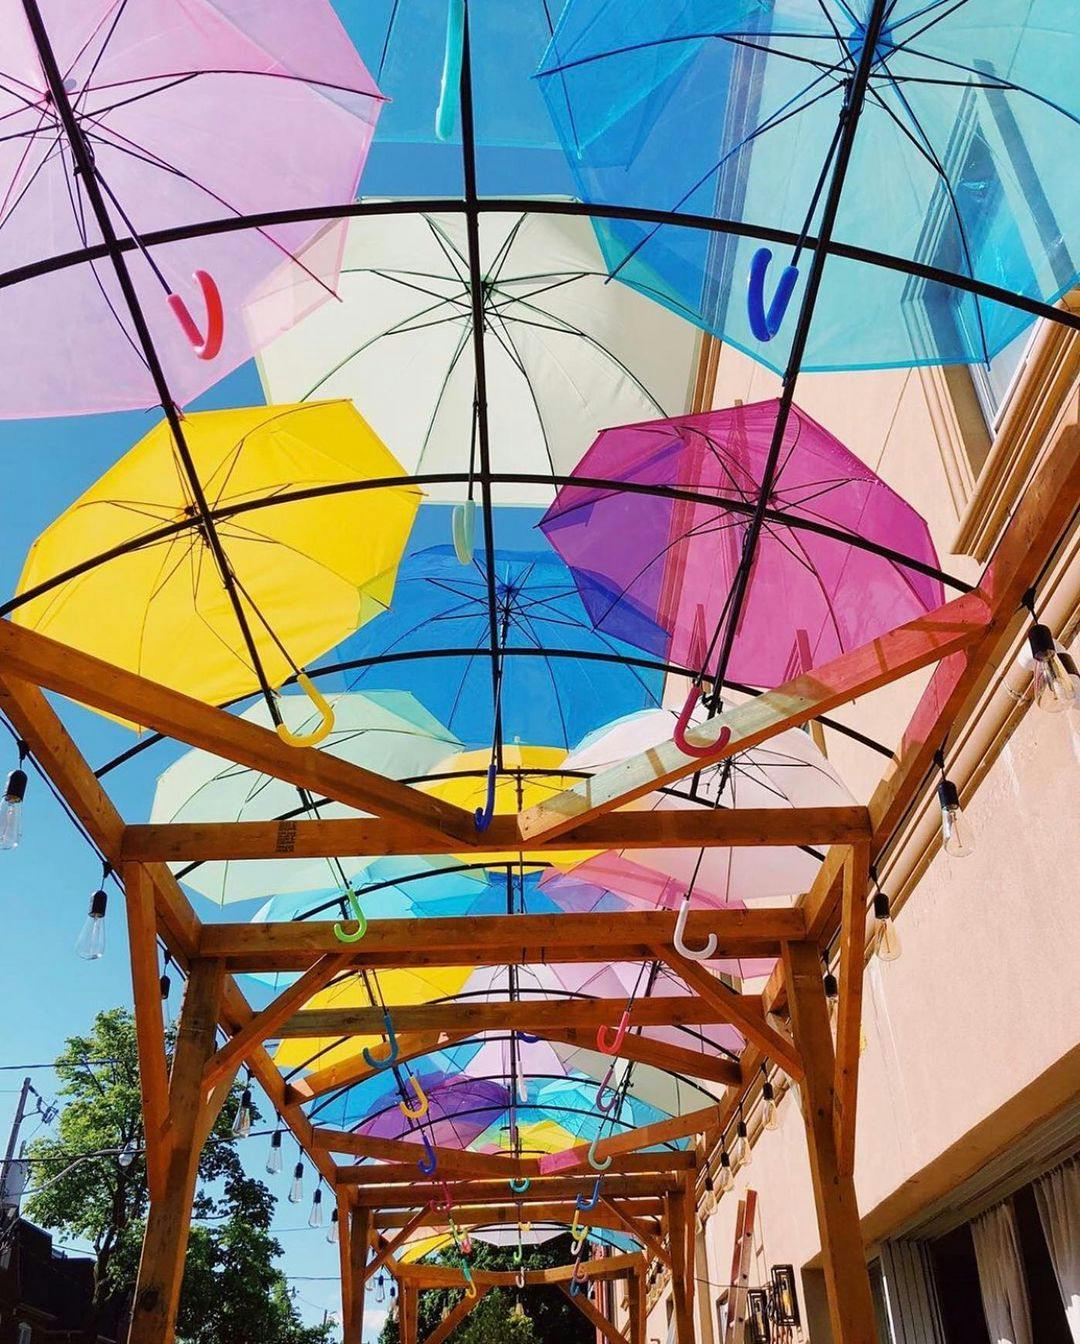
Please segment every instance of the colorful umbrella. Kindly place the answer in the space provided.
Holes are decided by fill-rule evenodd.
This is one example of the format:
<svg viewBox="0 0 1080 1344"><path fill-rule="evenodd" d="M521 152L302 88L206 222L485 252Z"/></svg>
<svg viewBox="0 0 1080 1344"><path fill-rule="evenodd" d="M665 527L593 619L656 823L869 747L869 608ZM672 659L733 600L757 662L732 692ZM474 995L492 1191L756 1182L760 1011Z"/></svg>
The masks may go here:
<svg viewBox="0 0 1080 1344"><path fill-rule="evenodd" d="M1032 314L958 289L948 277L973 278L1032 300L1052 301L1076 284L1080 251L1080 184L1059 167L1080 149L1080 102L1074 72L1080 53L1080 11L1074 6L1018 0L927 4L925 0L708 0L627 6L623 0L569 0L539 74L583 200L740 221L749 227L746 237L651 222L598 220L597 230L611 273L781 372L787 364L797 323L782 321L787 299L802 300L810 267L800 256L805 237L827 231L828 184L837 171L843 188L832 234L837 241L935 269L933 277L830 255L801 367L823 369L988 361L1033 322ZM781 250L795 270L762 286L771 254L753 234L755 225L788 231L798 243ZM858 68L871 31L877 35L865 69L865 93ZM852 127L849 160L842 145L841 125ZM785 292L769 313L777 282Z"/></svg>
<svg viewBox="0 0 1080 1344"><path fill-rule="evenodd" d="M184 5L155 0L117 6L114 0L38 0L44 28L34 32L19 0L6 0L0 10L5 40L0 87L0 251L5 269L14 270L103 243L95 197L124 249L123 260L174 401L185 404L335 291L343 228L316 222L266 226L153 244L140 254L130 245L131 236L173 231L214 219L331 204L353 199L383 99L326 0L185 0ZM92 262L56 265L4 290L3 315L7 330L20 333L0 364L0 416L48 415L147 407L161 401L113 261L102 255ZM62 85L60 98L50 87L44 46L50 44ZM177 298L186 304L198 330L190 335L175 313ZM93 183L76 166L79 150L93 166ZM224 324L211 331L217 302ZM209 306L204 321L200 288Z"/></svg>
<svg viewBox="0 0 1080 1344"><path fill-rule="evenodd" d="M349 402L334 402L197 413L184 419L188 448L210 509L224 573L195 505L169 429L162 421L41 534L28 555L12 610L18 623L215 705L277 685L389 605L399 561L422 495L407 484L376 491L336 493L334 487L375 477L400 476L402 469Z"/></svg>
<svg viewBox="0 0 1080 1344"><path fill-rule="evenodd" d="M620 658L632 652L627 645L593 628L568 569L544 546L544 550L498 549L493 574L500 658L499 691L503 740L545 741L568 748L603 721L661 701L662 672L624 665ZM441 545L410 554L401 565L392 609L350 639L344 649L348 683L362 690L380 686L409 688L468 748L490 745L494 732L488 573L479 556L468 566L461 566L451 545ZM436 511L423 509L418 529Z"/></svg>
<svg viewBox="0 0 1080 1344"><path fill-rule="evenodd" d="M366 769L401 780L421 775L461 744L407 692L379 691L368 694L336 693L326 696L334 716L334 728L323 744L323 750ZM151 813L152 822L239 821L272 820L306 814L309 810L293 785L196 749L180 757L159 777ZM279 893L257 919L299 918L305 903L292 893L319 891L339 884L339 869L350 879L364 870L364 883L383 883L393 879L390 859L377 872L358 858L343 858L332 868L324 859L285 858L253 862L205 862L184 873L184 883L221 904ZM286 725L296 734L308 734L319 717L306 696L289 693L278 698L278 709ZM319 799L316 814L323 819L363 815L351 808ZM273 726L267 706L258 702L241 716L263 727ZM407 913L395 906L388 886L382 900L383 918ZM321 902L309 897L306 901L312 915ZM422 870L425 860L415 860L416 867ZM475 877L467 886L481 885Z"/></svg>
<svg viewBox="0 0 1080 1344"><path fill-rule="evenodd" d="M570 484L562 489L540 526L571 569L584 605L599 631L697 673L717 671L719 632L728 617L758 496L766 476L780 402L769 401L697 415L606 430L598 437L575 471L576 476L614 482L612 486ZM795 407L787 420L726 675L750 685L772 687L941 604L942 586L935 574L936 555L924 520L897 494L822 427Z"/></svg>
<svg viewBox="0 0 1080 1344"><path fill-rule="evenodd" d="M570 471L586 443L605 425L682 411L685 402L696 331L627 290L607 284L607 273L586 220L523 214L481 216L480 245L484 271L486 389L493 472L539 477L495 486L495 502L546 504L552 497L551 475ZM258 363L268 401L351 396L410 472L456 473L458 479L424 485L433 499L454 502L474 497L478 457L474 423L475 379L466 223L462 215L356 219L349 227L339 291L342 302L323 306L263 350Z"/></svg>

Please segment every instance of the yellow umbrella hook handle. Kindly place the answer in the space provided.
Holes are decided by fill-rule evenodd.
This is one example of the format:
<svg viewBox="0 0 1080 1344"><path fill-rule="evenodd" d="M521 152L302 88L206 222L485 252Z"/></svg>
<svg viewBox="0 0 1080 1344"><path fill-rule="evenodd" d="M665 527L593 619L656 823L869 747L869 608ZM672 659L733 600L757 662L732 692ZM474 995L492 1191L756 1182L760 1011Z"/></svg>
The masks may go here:
<svg viewBox="0 0 1080 1344"><path fill-rule="evenodd" d="M335 718L333 708L305 673L298 673L297 681L321 716L321 724L309 734L295 734L283 723L277 725L277 733L284 742L293 747L306 747L318 745L333 731Z"/></svg>
<svg viewBox="0 0 1080 1344"><path fill-rule="evenodd" d="M418 1103L415 1108L411 1107L403 1100L399 1101L398 1106L404 1116L413 1119L420 1119L428 1113L429 1105L428 1099L417 1076L413 1075L407 1080L411 1084Z"/></svg>

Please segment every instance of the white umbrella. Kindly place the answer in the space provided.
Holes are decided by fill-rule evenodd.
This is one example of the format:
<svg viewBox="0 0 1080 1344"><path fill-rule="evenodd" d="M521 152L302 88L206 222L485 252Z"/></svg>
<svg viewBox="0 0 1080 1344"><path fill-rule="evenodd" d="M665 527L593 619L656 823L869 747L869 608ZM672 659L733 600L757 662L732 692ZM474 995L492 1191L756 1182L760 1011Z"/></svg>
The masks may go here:
<svg viewBox="0 0 1080 1344"><path fill-rule="evenodd" d="M487 391L492 471L544 475L569 473L601 428L683 412L697 334L693 326L627 287L611 284L588 219L524 213L481 217L480 240L485 281ZM337 303L323 305L262 351L258 367L270 402L349 396L408 471L419 473L468 472L475 458L472 320L465 219L457 214L357 218L349 226ZM547 485L496 486L496 503L548 503L555 492ZM429 499L456 503L468 495L467 483L425 485Z"/></svg>

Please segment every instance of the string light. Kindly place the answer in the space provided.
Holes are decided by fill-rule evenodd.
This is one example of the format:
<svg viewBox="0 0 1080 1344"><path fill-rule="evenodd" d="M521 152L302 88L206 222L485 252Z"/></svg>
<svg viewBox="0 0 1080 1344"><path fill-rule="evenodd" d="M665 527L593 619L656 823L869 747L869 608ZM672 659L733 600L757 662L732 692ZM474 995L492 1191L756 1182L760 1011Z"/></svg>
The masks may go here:
<svg viewBox="0 0 1080 1344"><path fill-rule="evenodd" d="M332 1210L329 1224L326 1239L329 1244L336 1244L339 1240L339 1210L336 1208Z"/></svg>
<svg viewBox="0 0 1080 1344"><path fill-rule="evenodd" d="M265 1168L267 1174L275 1175L280 1173L283 1166L282 1143L282 1132L279 1125L274 1131L271 1137Z"/></svg>
<svg viewBox="0 0 1080 1344"><path fill-rule="evenodd" d="M317 1186L314 1192L308 1222L309 1227L316 1228L323 1226L322 1190L321 1186Z"/></svg>
<svg viewBox="0 0 1080 1344"><path fill-rule="evenodd" d="M23 804L28 781L26 772L22 768L28 753L28 746L22 739L18 739L18 767L9 774L0 804L0 850L13 850L18 846L22 835L22 824Z"/></svg>
<svg viewBox="0 0 1080 1344"><path fill-rule="evenodd" d="M172 963L172 958L170 953L166 952L161 976L159 980L159 985L160 995L163 1002L167 1001L169 997L171 988L171 980L168 974L168 969Z"/></svg>
<svg viewBox="0 0 1080 1344"><path fill-rule="evenodd" d="M295 1167L292 1181L288 1195L288 1200L290 1203L297 1204L301 1202L303 1198L303 1180L304 1170L303 1163L298 1161Z"/></svg>
<svg viewBox="0 0 1080 1344"><path fill-rule="evenodd" d="M946 777L943 752L939 751L934 758L942 777L937 789L942 823L942 841L945 852L956 858L969 856L975 850L974 839L960 805L958 790L955 784Z"/></svg>
<svg viewBox="0 0 1080 1344"><path fill-rule="evenodd" d="M704 1180L704 1192L702 1206L702 1218L703 1222L714 1213L717 1206L717 1200L713 1179L707 1171Z"/></svg>
<svg viewBox="0 0 1080 1344"><path fill-rule="evenodd" d="M91 897L87 918L76 941L75 951L82 959L90 961L99 959L104 955L106 943L104 923L108 900L107 894L102 885ZM106 863L103 872L103 884L111 872L111 867Z"/></svg>
<svg viewBox="0 0 1080 1344"><path fill-rule="evenodd" d="M874 953L882 962L892 962L900 957L902 949L900 939L892 918L889 898L879 885L876 869L872 867L870 871L876 890L873 905L873 910L876 921L874 937Z"/></svg>
<svg viewBox="0 0 1080 1344"><path fill-rule="evenodd" d="M726 1147L722 1147L720 1155L720 1187L721 1193L728 1193L734 1186L734 1175L731 1168L731 1159Z"/></svg>
<svg viewBox="0 0 1080 1344"><path fill-rule="evenodd" d="M132 1165L138 1153L138 1147L133 1139L129 1139L125 1144L118 1155L117 1160L120 1167L126 1169Z"/></svg>
<svg viewBox="0 0 1080 1344"><path fill-rule="evenodd" d="M232 1127L232 1134L239 1139L246 1139L250 1134L252 1122L252 1096L250 1086L246 1085L242 1091L241 1098Z"/></svg>
<svg viewBox="0 0 1080 1344"><path fill-rule="evenodd" d="M765 1066L761 1065L764 1078L762 1090L763 1104L763 1125L766 1130L774 1131L779 1128L779 1116L775 1098L774 1088L765 1070Z"/></svg>
<svg viewBox="0 0 1080 1344"><path fill-rule="evenodd" d="M828 954L823 951L822 958L824 967L823 984L824 993L826 998L829 1024L835 1038L837 1026L839 1000L839 992L837 979L829 967Z"/></svg>
<svg viewBox="0 0 1080 1344"><path fill-rule="evenodd" d="M738 1119L736 1129L736 1140L732 1155L734 1163L742 1168L752 1163L752 1149L749 1141L747 1128L742 1110L742 1106L740 1102Z"/></svg>

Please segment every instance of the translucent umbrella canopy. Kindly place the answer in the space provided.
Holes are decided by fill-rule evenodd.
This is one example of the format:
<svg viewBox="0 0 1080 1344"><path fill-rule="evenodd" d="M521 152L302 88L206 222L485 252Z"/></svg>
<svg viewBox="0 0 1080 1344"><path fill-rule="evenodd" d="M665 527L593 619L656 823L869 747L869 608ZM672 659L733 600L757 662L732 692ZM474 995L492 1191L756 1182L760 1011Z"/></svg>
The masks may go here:
<svg viewBox="0 0 1080 1344"><path fill-rule="evenodd" d="M552 473L568 473L602 426L683 411L696 335L692 326L661 312L624 287L612 286L586 220L526 214L481 216L480 239L484 273L486 383L493 472L539 475L539 483L518 482L497 486L497 503L549 502ZM476 455L472 314L464 217L411 215L353 220L349 227L339 290L341 302L318 309L260 352L259 367L268 401L296 401L337 396L352 397L409 472L458 474L461 479L424 486L434 501L457 501L473 496Z"/></svg>
<svg viewBox="0 0 1080 1344"><path fill-rule="evenodd" d="M744 849L718 847L700 850L638 850L602 854L575 865L568 877L603 891L621 894L629 906L676 906L687 890L692 890L695 905L718 906L794 898L810 887L820 862L808 851L791 846L756 846ZM699 774L696 795L669 792L647 796L631 806L653 810L688 809L703 807L777 807L852 806L855 801L840 777L806 732L791 729L718 765L706 765ZM664 708L627 717L590 737L566 761L567 767L592 773L671 738L676 714ZM566 887L564 900L589 900L590 893ZM558 902L561 882L544 882L546 893ZM705 712L699 708L691 722L700 722Z"/></svg>
<svg viewBox="0 0 1080 1344"><path fill-rule="evenodd" d="M582 600L599 630L695 672L716 671L721 629L743 557L743 542L762 487L780 403L773 400L669 420L624 426L602 432L575 470L577 476L658 489L655 495L574 483L563 488L540 526L574 574ZM937 559L926 524L917 512L822 426L794 407L784 429L779 462L726 676L754 686L774 686L935 607L943 601L941 582L931 575ZM890 549L913 564L850 543L848 538Z"/></svg>
<svg viewBox="0 0 1080 1344"><path fill-rule="evenodd" d="M455 737L406 692L376 691L369 694L341 693L328 695L336 723L321 749L352 763L396 779L422 775L459 745ZM194 750L183 755L159 777L151 814L153 822L253 821L303 815L307 810L296 788L278 779L243 767L206 752ZM274 890L280 903L262 914L263 919L295 918L304 904L291 894L339 888L341 875L352 877L365 869L363 859L345 857L332 865L325 859L286 859L251 862L206 862L183 873L185 884L221 904L261 897ZM277 705L285 722L295 732L308 732L319 716L305 695L280 695ZM361 815L353 809L322 800L317 810L321 819ZM264 727L272 727L268 706L261 702L247 709L241 717ZM370 881L380 883L393 878L392 865L389 860ZM426 860L409 861L422 873ZM462 879L447 879L460 891Z"/></svg>
<svg viewBox="0 0 1080 1344"><path fill-rule="evenodd" d="M42 0L40 9L81 137L91 155L113 232L122 238L228 217L336 203L354 197L383 98L326 0L185 0L184 5L155 0L119 6L112 0ZM341 253L342 228L317 222L272 225L155 245L143 253L129 249L126 263L175 401L183 405L249 357L253 350L334 293ZM0 416L54 415L148 407L159 402L113 267L101 260L45 271L4 291L5 324L19 335L0 364ZM4 0L0 89L0 246L5 270L101 244L102 235L47 82L21 3ZM168 290L181 296L202 324L193 271L206 271L217 284L224 310L223 340L217 358L199 359L166 302Z"/></svg>
<svg viewBox="0 0 1080 1344"><path fill-rule="evenodd" d="M752 225L814 235L821 213L820 179L833 162L838 116L865 42L872 0L689 0L675 6L604 0L569 0L539 75L583 200L740 220L751 226L748 238L653 223L601 220L596 226L611 273L780 371L786 364L795 322L790 319L767 341L751 324L745 295L752 256L761 245ZM1080 51L1080 12L1045 0L989 0L976 4L896 0L886 6L836 222L835 240L978 280L1033 299L1053 300L1075 285L1080 253L1080 183L1059 168L1080 146L1080 99L1073 74ZM988 361L1033 322L1031 315L933 280L833 255L826 265L803 368L826 369ZM793 303L801 299L808 265L803 257Z"/></svg>
<svg viewBox="0 0 1080 1344"><path fill-rule="evenodd" d="M570 572L536 533L537 549L498 548L493 573L501 661L500 704L503 741L543 742L569 749L589 731L613 717L661 702L662 672L621 664L621 656L634 653L625 643L593 627ZM362 690L377 686L410 689L468 747L490 746L494 730L488 571L479 553L471 565L461 566L450 544L414 550L401 565L393 608L348 640L341 652L354 666L346 673L350 685ZM418 527L430 522L432 511L424 507Z"/></svg>
<svg viewBox="0 0 1080 1344"><path fill-rule="evenodd" d="M397 568L422 496L408 483L377 492L332 493L280 503L276 496L305 487L322 487L401 472L398 464L351 404L341 400L296 406L251 407L191 414L183 422L193 465L203 488L234 592L230 592L200 521L167 424L161 421L42 533L31 548L20 581L13 619L45 635L204 701L220 704L260 690L248 638L268 686L275 687L390 604Z"/></svg>

